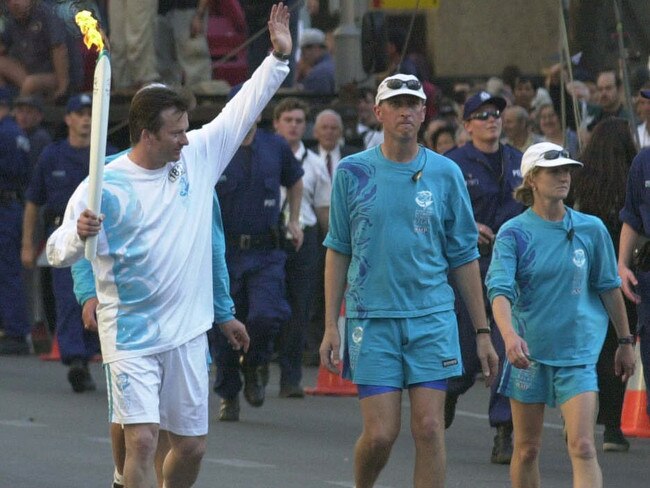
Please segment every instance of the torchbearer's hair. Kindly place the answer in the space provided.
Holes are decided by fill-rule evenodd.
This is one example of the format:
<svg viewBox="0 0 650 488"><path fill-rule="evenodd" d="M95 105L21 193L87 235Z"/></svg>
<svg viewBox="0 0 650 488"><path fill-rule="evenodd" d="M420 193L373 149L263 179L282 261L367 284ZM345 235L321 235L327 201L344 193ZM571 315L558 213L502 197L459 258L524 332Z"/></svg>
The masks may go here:
<svg viewBox="0 0 650 488"><path fill-rule="evenodd" d="M135 145L139 142L142 131L146 129L150 132L155 134L159 131L163 124L161 116L162 112L170 108L174 108L180 112L187 112L189 107L188 102L179 92L165 85L159 83L155 83L144 87L136 93L132 100L129 112L129 132L131 145Z"/></svg>

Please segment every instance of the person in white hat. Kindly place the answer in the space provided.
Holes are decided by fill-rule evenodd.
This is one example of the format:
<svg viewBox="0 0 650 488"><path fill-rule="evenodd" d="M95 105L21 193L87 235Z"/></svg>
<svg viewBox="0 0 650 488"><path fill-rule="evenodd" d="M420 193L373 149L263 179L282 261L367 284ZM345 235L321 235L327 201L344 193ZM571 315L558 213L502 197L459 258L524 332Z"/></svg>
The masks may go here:
<svg viewBox="0 0 650 488"><path fill-rule="evenodd" d="M459 284L458 288L469 309L477 334L475 342L488 385L497 375L498 359L491 342L481 287L477 248L478 234L469 197L461 171L454 162L419 145L416 137L424 119L426 98L420 81L413 75L398 74L384 79L377 89L374 111L384 130L383 144L342 159L335 171L330 212L330 228L324 244L327 248L325 276L325 332L320 351L322 365L338 374L340 338L337 324L341 302L346 288L346 334L343 374L357 385L364 428L355 447L355 484L357 488L372 487L388 459L401 425L402 390L407 388L411 407L411 428L415 443L414 486L443 487L445 480L445 454L443 410L448 378L462 373L462 359L454 310L454 294L448 282L448 274Z"/></svg>
<svg viewBox="0 0 650 488"><path fill-rule="evenodd" d="M514 430L514 448L510 471L513 487L540 487L539 456L545 405L559 407L565 422L568 449L573 468L574 487L602 487L602 474L597 460L594 436L594 421L598 390L596 366L610 318L620 339L615 361L616 372L625 380L634 373L633 339L630 334L612 242L604 223L596 217L572 210L564 205L571 183L571 171L583 164L570 158L567 149L552 143L545 142L531 145L523 155L521 167L523 182L515 192L515 197L529 208L503 225L497 235L491 264L485 280L495 319L505 343L507 361L504 367L499 392L510 398Z"/></svg>
<svg viewBox="0 0 650 488"><path fill-rule="evenodd" d="M321 30L313 28L308 28L303 31L300 38L300 58L297 69L296 80L300 89L310 93L325 95L331 95L336 92L335 79L335 71L334 60L328 51L326 44L326 36Z"/></svg>

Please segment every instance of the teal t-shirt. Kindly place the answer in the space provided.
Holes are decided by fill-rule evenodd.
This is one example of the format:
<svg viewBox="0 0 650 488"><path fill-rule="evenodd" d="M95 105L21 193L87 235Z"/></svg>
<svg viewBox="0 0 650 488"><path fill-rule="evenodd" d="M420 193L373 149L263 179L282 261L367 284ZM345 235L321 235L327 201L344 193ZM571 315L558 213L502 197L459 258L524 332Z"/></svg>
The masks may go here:
<svg viewBox="0 0 650 488"><path fill-rule="evenodd" d="M467 190L461 171L454 162L422 147L413 161L405 163L394 163L381 154L380 145L343 159L338 166L333 184L329 232L323 245L340 253L351 256L346 297L346 317L368 318L379 317L417 317L454 308L454 294L447 280L447 271L478 259L477 243L478 235ZM419 180L413 177L421 168L423 172Z"/></svg>
<svg viewBox="0 0 650 488"><path fill-rule="evenodd" d="M530 354L535 361L554 366L567 366L596 363L607 331L608 316L600 298L600 293L620 287L615 255L610 235L600 219L567 208L563 220L555 222L544 220L530 209L505 223L497 234L491 264L485 279L490 303L497 296L505 296L512 305L513 328L527 342Z"/></svg>

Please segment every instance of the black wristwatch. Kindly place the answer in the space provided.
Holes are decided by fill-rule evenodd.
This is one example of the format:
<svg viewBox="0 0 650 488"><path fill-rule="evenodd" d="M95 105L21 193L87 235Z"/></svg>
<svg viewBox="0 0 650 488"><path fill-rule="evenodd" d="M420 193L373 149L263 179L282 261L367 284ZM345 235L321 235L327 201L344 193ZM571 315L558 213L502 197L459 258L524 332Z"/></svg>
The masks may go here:
<svg viewBox="0 0 650 488"><path fill-rule="evenodd" d="M624 337L618 338L618 345L634 345L635 343L635 338L633 335L629 335Z"/></svg>
<svg viewBox="0 0 650 488"><path fill-rule="evenodd" d="M285 54L281 52L275 50L274 49L272 53L274 57L275 57L279 60L284 61L289 61L290 57L291 59L291 54Z"/></svg>
<svg viewBox="0 0 650 488"><path fill-rule="evenodd" d="M491 332L491 331L490 327L485 327L481 328L477 328L475 331L475 332L477 336L480 334L490 334Z"/></svg>

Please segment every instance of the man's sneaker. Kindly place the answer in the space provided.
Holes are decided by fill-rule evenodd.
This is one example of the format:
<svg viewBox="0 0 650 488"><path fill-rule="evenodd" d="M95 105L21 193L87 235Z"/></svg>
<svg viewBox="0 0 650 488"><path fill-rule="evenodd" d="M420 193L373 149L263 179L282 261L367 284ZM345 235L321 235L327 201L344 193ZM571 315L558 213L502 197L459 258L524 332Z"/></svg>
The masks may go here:
<svg viewBox="0 0 650 488"><path fill-rule="evenodd" d="M624 436L620 428L610 428L606 427L604 432L603 451L608 452L626 452L629 450L630 444L628 440Z"/></svg>
<svg viewBox="0 0 650 488"><path fill-rule="evenodd" d="M268 364L264 365L256 366L243 366L244 386L244 397L249 404L254 407L259 407L263 405L265 397L265 388L268 382L269 374Z"/></svg>
<svg viewBox="0 0 650 488"><path fill-rule="evenodd" d="M91 376L86 362L79 359L76 359L71 362L67 376L72 388L75 393L81 393L87 391L92 391L96 390L96 386Z"/></svg>
<svg viewBox="0 0 650 488"><path fill-rule="evenodd" d="M455 415L455 411L458 398L458 395L451 394L447 392L445 400L444 409L444 413L445 429L447 429L452 425Z"/></svg>
<svg viewBox="0 0 650 488"><path fill-rule="evenodd" d="M513 452L512 439L512 426L508 424L497 425L497 434L494 438L494 443L491 455L491 463L498 464L510 464Z"/></svg>
<svg viewBox="0 0 650 488"><path fill-rule="evenodd" d="M289 384L285 384L280 386L280 390L279 395L280 398L304 398L304 392L303 388L299 385Z"/></svg>
<svg viewBox="0 0 650 488"><path fill-rule="evenodd" d="M238 396L232 399L228 399L222 398L220 402L220 407L218 419L220 421L238 421L240 409L239 400Z"/></svg>
<svg viewBox="0 0 650 488"><path fill-rule="evenodd" d="M30 351L29 350L29 346L25 337L5 336L0 337L0 355L28 355Z"/></svg>

